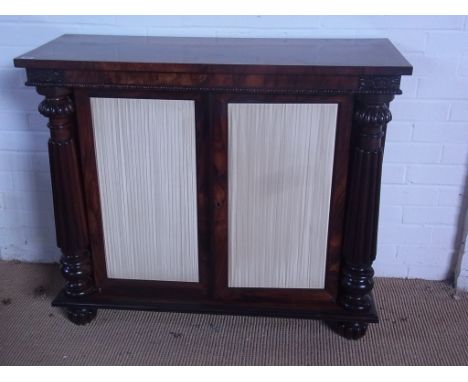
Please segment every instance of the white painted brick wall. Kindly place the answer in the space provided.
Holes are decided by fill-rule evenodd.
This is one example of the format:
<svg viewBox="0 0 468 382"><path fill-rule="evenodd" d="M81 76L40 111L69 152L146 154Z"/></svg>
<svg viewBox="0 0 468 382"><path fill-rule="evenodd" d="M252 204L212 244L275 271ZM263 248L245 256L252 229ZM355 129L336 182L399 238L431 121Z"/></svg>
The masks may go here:
<svg viewBox="0 0 468 382"><path fill-rule="evenodd" d="M468 18L464 16L391 16L327 17L311 16L289 17L244 17L82 16L2 16L0 23L0 258L32 261L56 261L60 255L55 247L50 179L47 157L47 136L46 122L36 111L41 98L32 89L24 88L24 71L13 68L12 58L64 33L184 36L350 38L389 37L414 66L414 76L402 79L403 95L396 98L392 105L393 120L389 126L383 173L378 255L375 265L376 275L436 279L446 279L451 272L460 207L464 198L468 152ZM463 269L461 274L468 278L468 269Z"/></svg>

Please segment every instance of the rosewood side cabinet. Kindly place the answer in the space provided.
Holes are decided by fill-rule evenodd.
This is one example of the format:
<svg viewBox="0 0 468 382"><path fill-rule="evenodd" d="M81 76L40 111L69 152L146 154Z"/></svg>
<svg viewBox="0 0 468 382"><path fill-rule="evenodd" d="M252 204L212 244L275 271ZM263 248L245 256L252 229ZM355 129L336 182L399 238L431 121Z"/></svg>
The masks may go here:
<svg viewBox="0 0 468 382"><path fill-rule="evenodd" d="M412 74L412 67L388 39L252 39L139 37L82 35L64 35L15 59L14 64L27 70L27 86L34 86L44 98L38 111L47 118L50 131L49 150L57 240L62 252L61 271L67 283L52 305L65 308L70 320L78 325L90 322L100 308L277 316L322 319L344 337L356 339L365 334L368 324L379 321L373 297L373 268L376 250L381 171L387 123L392 119L388 104L400 93L400 78Z"/></svg>

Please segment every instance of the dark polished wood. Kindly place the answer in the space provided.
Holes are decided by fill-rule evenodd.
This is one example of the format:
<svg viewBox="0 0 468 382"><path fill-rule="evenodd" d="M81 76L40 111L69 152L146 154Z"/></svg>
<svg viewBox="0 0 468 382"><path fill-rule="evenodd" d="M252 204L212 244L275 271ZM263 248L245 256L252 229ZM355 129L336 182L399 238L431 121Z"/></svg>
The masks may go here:
<svg viewBox="0 0 468 382"><path fill-rule="evenodd" d="M62 274L67 282L64 289L66 295L76 297L88 295L95 292L89 248L89 243L82 189L82 183L75 140L76 136L75 111L74 103L71 97L71 90L63 88L37 88L38 92L46 97L39 105L39 112L49 119L48 126L50 130L49 153L56 225L57 244L61 249L63 254L60 262ZM84 308L76 309L68 308L67 312L71 320L80 325L88 322L97 315L95 311Z"/></svg>
<svg viewBox="0 0 468 382"><path fill-rule="evenodd" d="M356 95L353 128L353 143L351 157L351 174L349 190L343 253L341 271L339 303L346 309L350 311L366 311L370 309L372 304L370 293L373 287L373 272L372 264L376 256L381 175L385 141L386 126L392 117L388 106L393 97L392 95ZM343 322L334 328L342 334L352 339L360 338L365 334L367 326L353 322Z"/></svg>
<svg viewBox="0 0 468 382"><path fill-rule="evenodd" d="M302 304L304 308L316 301L335 301L337 296L340 262L342 250L342 238L347 180L350 138L349 122L352 118L353 98L349 96L334 96L270 95L221 94L216 97L214 106L215 118L212 144L213 188L213 215L212 220L217 223L213 226L212 238L215 252L216 295L219 300L240 301L288 301ZM338 105L337 125L335 143L335 149L329 218L325 288L321 289L299 289L293 288L284 290L271 288L228 288L228 187L228 126L227 107L229 103L334 103Z"/></svg>
<svg viewBox="0 0 468 382"><path fill-rule="evenodd" d="M165 293L169 293L175 297L201 297L207 295L210 275L209 265L210 259L209 225L208 170L208 154L209 147L206 137L206 114L201 94L170 94L150 92L146 90L133 91L125 90L117 91L79 88L75 92L77 118L80 128L78 132L80 142L81 160L84 176L84 185L89 225L90 246L93 258L95 283L100 292L116 290L125 290L130 294L132 290L138 294L158 296ZM102 223L101 206L98 176L95 154L93 128L91 118L90 97L125 98L152 99L172 99L193 100L195 104L196 129L197 185L197 215L199 267L199 283L110 279L107 276L107 269L105 259L104 236Z"/></svg>
<svg viewBox="0 0 468 382"><path fill-rule="evenodd" d="M50 69L54 70L63 69L146 72L200 73L203 75L219 73L228 74L242 74L307 75L394 75L411 74L413 68L388 39L329 39L213 38L153 37L126 36L78 35L64 35L15 59L15 65L19 67Z"/></svg>
<svg viewBox="0 0 468 382"><path fill-rule="evenodd" d="M49 146L58 245L62 250L62 271L67 283L52 305L67 308L69 319L78 324L89 322L100 308L258 315L323 319L337 332L346 338L356 339L365 335L368 323L379 322L372 293L373 281L372 263L375 259L381 171L385 139L386 125L390 120L389 102L400 93L400 77L412 73L412 67L387 39L345 40L180 38L65 35L15 59L15 66L27 69L27 85L33 86L46 97L39 111L48 118L51 135ZM227 283L228 252L228 177L227 106L228 102L338 103L338 114L329 219L325 287L318 289L230 288ZM197 196L200 283L111 279L107 277L101 204L97 173L90 103L90 97L107 97L194 100L196 116Z"/></svg>
<svg viewBox="0 0 468 382"><path fill-rule="evenodd" d="M53 302L53 306L62 307L78 307L106 309L121 309L155 311L167 311L176 312L221 314L240 315L259 316L324 319L328 322L343 322L350 319L352 322L379 323L378 317L374 304L368 312L351 312L332 302L316 302L305 305L264 301L222 302L211 299L196 299L196 298L181 300L172 298L168 293L164 298L158 298L148 296L99 293L78 298L70 298L62 291Z"/></svg>
<svg viewBox="0 0 468 382"><path fill-rule="evenodd" d="M356 102L353 127L354 139L351 157L352 163L345 232L341 284L340 302L347 310L358 311L369 309L370 303L369 293L373 286L373 274L372 263L375 259L376 253L380 188L386 125L391 121L391 114L387 104L392 100L394 96L374 96L368 95L356 97Z"/></svg>
<svg viewBox="0 0 468 382"><path fill-rule="evenodd" d="M348 339L355 340L359 339L365 335L367 331L368 326L368 322L360 321L350 321L349 317L344 321L327 321L328 326L334 331L340 335Z"/></svg>

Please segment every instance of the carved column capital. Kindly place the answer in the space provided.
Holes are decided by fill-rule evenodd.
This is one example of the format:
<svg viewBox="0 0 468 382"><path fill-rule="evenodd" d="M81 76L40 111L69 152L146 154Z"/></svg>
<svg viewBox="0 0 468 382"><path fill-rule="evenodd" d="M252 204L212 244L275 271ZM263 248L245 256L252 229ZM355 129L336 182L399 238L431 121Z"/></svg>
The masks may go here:
<svg viewBox="0 0 468 382"><path fill-rule="evenodd" d="M56 88L47 87L43 88L37 88L39 94L45 95L45 99L39 104L38 111L44 116L49 119L49 123L47 125L50 130L51 138L48 144L66 144L73 139L75 120L75 109L73 100L71 96L72 93L70 89L64 88Z"/></svg>
<svg viewBox="0 0 468 382"><path fill-rule="evenodd" d="M46 98L39 104L38 111L44 116L48 118L59 117L67 117L75 113L73 101L69 96L61 96L63 97L50 98Z"/></svg>
<svg viewBox="0 0 468 382"><path fill-rule="evenodd" d="M383 150L385 142L386 127L388 122L392 121L392 115L388 106L394 96L392 95L360 95L355 97L355 108L353 121L354 145L354 149L377 153ZM358 160L353 157L352 160ZM357 156L358 154L353 155Z"/></svg>
<svg viewBox="0 0 468 382"><path fill-rule="evenodd" d="M356 110L354 114L354 119L357 124L364 125L371 125L380 126L386 124L391 121L392 117L391 113L388 107L385 103L380 103L376 104L368 104L363 107Z"/></svg>

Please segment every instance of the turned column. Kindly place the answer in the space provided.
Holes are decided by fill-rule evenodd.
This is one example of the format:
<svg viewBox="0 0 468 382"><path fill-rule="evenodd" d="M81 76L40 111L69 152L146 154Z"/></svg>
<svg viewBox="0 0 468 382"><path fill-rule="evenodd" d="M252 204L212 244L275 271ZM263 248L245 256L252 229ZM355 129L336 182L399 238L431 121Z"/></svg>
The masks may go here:
<svg viewBox="0 0 468 382"><path fill-rule="evenodd" d="M371 295L374 272L372 266L376 253L381 175L386 129L386 125L392 119L388 106L394 95L370 95L357 95L355 99L355 108L353 120L353 141L352 146L349 194L347 205L344 241L339 290L339 303L347 310L351 312L365 312L370 310L373 303ZM336 329L346 338L357 339L363 336L367 329L367 323L358 321L337 322Z"/></svg>
<svg viewBox="0 0 468 382"><path fill-rule="evenodd" d="M40 113L49 119L50 138L48 143L55 216L57 243L62 252L60 264L62 274L66 281L64 292L69 297L76 298L93 293L94 289L92 274L92 268L82 186L75 137L75 111L70 89L50 87L37 87L38 93L45 96L38 109ZM69 319L76 324L84 324L90 322L96 315L96 309L80 308L65 309Z"/></svg>

